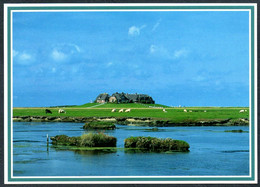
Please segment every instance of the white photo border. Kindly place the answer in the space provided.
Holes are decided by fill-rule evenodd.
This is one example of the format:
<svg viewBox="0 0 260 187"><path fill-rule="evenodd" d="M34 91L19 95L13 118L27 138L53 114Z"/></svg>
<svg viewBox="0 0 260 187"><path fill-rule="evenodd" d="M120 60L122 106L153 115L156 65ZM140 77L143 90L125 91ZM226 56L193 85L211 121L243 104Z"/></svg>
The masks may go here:
<svg viewBox="0 0 260 187"><path fill-rule="evenodd" d="M257 149L257 4L252 3L235 4L231 3L203 4L168 4L170 3L160 4L102 4L48 4L41 3L37 4L4 4L4 135L4 162L5 166L4 177L5 184L92 184L176 184L239 184L258 183L258 170L257 165L258 160ZM46 12L53 11L57 12L86 11L248 11L249 13L249 73L250 111L250 160L249 164L250 172L249 176L152 176L99 176L93 177L85 176L79 177L79 176L31 177L13 177L13 158L12 154L13 148L13 138L12 129L13 125L12 118L12 113L13 105L12 100L13 96L12 79L13 75L12 68L13 59L12 58L12 37L12 16L13 12L26 12L24 11L33 12Z"/></svg>

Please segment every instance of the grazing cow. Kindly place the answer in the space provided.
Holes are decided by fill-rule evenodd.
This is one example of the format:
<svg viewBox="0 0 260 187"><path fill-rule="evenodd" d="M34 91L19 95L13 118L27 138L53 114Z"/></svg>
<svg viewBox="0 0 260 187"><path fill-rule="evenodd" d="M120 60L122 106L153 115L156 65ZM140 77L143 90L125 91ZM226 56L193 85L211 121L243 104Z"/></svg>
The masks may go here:
<svg viewBox="0 0 260 187"><path fill-rule="evenodd" d="M124 111L124 109L120 109L119 112L120 113Z"/></svg>
<svg viewBox="0 0 260 187"><path fill-rule="evenodd" d="M186 108L185 110L184 108L184 112L187 112Z"/></svg>
<svg viewBox="0 0 260 187"><path fill-rule="evenodd" d="M163 112L167 112L164 108L163 111Z"/></svg>
<svg viewBox="0 0 260 187"><path fill-rule="evenodd" d="M207 112L205 109L204 112Z"/></svg>
<svg viewBox="0 0 260 187"><path fill-rule="evenodd" d="M116 112L116 109L112 109L111 113L112 112Z"/></svg>
<svg viewBox="0 0 260 187"><path fill-rule="evenodd" d="M66 111L62 109L60 109L59 108L58 113L66 113Z"/></svg>
<svg viewBox="0 0 260 187"><path fill-rule="evenodd" d="M245 110L240 110L239 113L241 113L245 112Z"/></svg>
<svg viewBox="0 0 260 187"><path fill-rule="evenodd" d="M192 110L188 111L191 112L192 112Z"/></svg>
<svg viewBox="0 0 260 187"><path fill-rule="evenodd" d="M47 109L45 109L45 113L48 114L48 113L52 114L51 110Z"/></svg>
<svg viewBox="0 0 260 187"><path fill-rule="evenodd" d="M132 109L129 109L125 110L125 112L130 112L131 110Z"/></svg>

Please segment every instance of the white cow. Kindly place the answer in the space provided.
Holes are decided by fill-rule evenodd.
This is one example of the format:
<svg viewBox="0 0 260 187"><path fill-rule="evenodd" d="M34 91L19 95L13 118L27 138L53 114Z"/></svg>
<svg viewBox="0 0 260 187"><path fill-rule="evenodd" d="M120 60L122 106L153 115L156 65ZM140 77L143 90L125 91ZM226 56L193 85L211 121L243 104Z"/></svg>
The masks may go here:
<svg viewBox="0 0 260 187"><path fill-rule="evenodd" d="M192 112L192 110L188 111L191 112Z"/></svg>
<svg viewBox="0 0 260 187"><path fill-rule="evenodd" d="M186 108L185 110L184 108L184 112L187 112Z"/></svg>
<svg viewBox="0 0 260 187"><path fill-rule="evenodd" d="M131 110L132 109L129 109L125 110L125 112L130 112Z"/></svg>
<svg viewBox="0 0 260 187"><path fill-rule="evenodd" d="M205 109L204 112L207 112Z"/></svg>
<svg viewBox="0 0 260 187"><path fill-rule="evenodd" d="M239 113L241 113L245 112L245 110L240 110Z"/></svg>
<svg viewBox="0 0 260 187"><path fill-rule="evenodd" d="M112 109L111 113L112 112L116 112L116 109Z"/></svg>
<svg viewBox="0 0 260 187"><path fill-rule="evenodd" d="M66 111L62 109L60 109L59 108L58 113L66 113Z"/></svg>
<svg viewBox="0 0 260 187"><path fill-rule="evenodd" d="M163 111L163 112L167 112L164 108Z"/></svg>
<svg viewBox="0 0 260 187"><path fill-rule="evenodd" d="M124 111L124 109L120 109L119 112L120 113Z"/></svg>

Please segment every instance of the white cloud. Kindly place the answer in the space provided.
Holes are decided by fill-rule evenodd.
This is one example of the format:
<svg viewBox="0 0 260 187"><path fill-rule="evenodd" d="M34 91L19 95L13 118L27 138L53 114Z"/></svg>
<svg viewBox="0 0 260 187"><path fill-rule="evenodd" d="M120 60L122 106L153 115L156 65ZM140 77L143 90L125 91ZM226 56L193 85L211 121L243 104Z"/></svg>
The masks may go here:
<svg viewBox="0 0 260 187"><path fill-rule="evenodd" d="M163 46L159 46L152 44L149 49L150 54L158 57L158 56L163 58L170 59L179 59L179 58L187 56L188 52L186 49L182 49L173 51L173 52L169 50Z"/></svg>
<svg viewBox="0 0 260 187"><path fill-rule="evenodd" d="M161 22L161 19L159 19L155 24L152 29L152 31L155 31L157 29Z"/></svg>
<svg viewBox="0 0 260 187"><path fill-rule="evenodd" d="M77 52L81 52L80 48L78 48L80 47L74 44L70 44L73 46L74 46Z"/></svg>
<svg viewBox="0 0 260 187"><path fill-rule="evenodd" d="M188 51L184 49L179 49L181 50L175 50L173 56L174 54L174 58L177 59L181 57L183 57L187 55L188 53Z"/></svg>
<svg viewBox="0 0 260 187"><path fill-rule="evenodd" d="M81 49L76 44L72 44L68 43L69 44L57 44L53 49L51 53L51 57L56 61L62 61L67 60L70 56L81 52Z"/></svg>
<svg viewBox="0 0 260 187"><path fill-rule="evenodd" d="M13 51L13 57L15 57L20 53L18 51L14 50Z"/></svg>
<svg viewBox="0 0 260 187"><path fill-rule="evenodd" d="M30 54L26 53L23 53L19 55L19 59L23 61L30 60L31 60L32 56Z"/></svg>
<svg viewBox="0 0 260 187"><path fill-rule="evenodd" d="M62 61L66 59L67 57L67 55L62 52L61 52L56 49L53 50L51 55L54 60L58 61Z"/></svg>
<svg viewBox="0 0 260 187"><path fill-rule="evenodd" d="M29 64L33 63L34 59L33 55L27 52L21 52L14 50L13 49L13 53L14 63L17 63L21 65L31 65Z"/></svg>
<svg viewBox="0 0 260 187"><path fill-rule="evenodd" d="M161 56L168 57L169 55L169 53L167 49L162 46L158 46L153 44L150 46L149 52L150 50L150 54L152 54L158 56L158 55Z"/></svg>
<svg viewBox="0 0 260 187"><path fill-rule="evenodd" d="M139 35L140 33L140 29L137 27L133 26L129 28L128 34L134 36L135 35Z"/></svg>
<svg viewBox="0 0 260 187"><path fill-rule="evenodd" d="M142 27L132 26L130 27L128 31L128 34L131 36L136 36L140 35L141 30L147 26L145 25L140 26Z"/></svg>
<svg viewBox="0 0 260 187"><path fill-rule="evenodd" d="M109 67L113 65L113 64L114 63L110 62L106 64L108 68Z"/></svg>

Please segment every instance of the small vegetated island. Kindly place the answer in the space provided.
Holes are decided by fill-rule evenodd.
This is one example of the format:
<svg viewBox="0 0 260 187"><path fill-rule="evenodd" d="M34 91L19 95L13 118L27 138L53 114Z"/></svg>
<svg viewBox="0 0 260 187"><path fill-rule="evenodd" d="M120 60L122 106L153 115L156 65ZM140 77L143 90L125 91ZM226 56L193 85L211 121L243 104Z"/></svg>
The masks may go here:
<svg viewBox="0 0 260 187"><path fill-rule="evenodd" d="M170 138L162 139L161 139L154 137L146 137L141 136L137 137L130 137L124 140L124 147L130 149L139 150L147 152L188 152L190 147L188 143L184 141L180 140L174 140ZM117 141L115 137L107 135L103 133L87 133L89 134L84 134L81 136L75 137L71 137L64 135L56 135L55 137L51 137L52 143L55 146L68 146L68 148L74 148L72 149L79 148L101 148L99 147L105 148L109 147L111 148L116 147Z"/></svg>
<svg viewBox="0 0 260 187"><path fill-rule="evenodd" d="M150 96L146 94L138 94L120 93L116 92L111 95L107 93L102 93L98 95L93 103L87 103L82 105L64 106L45 107L23 108L13 108L13 121L56 122L73 122L90 123L84 127L87 128L100 128L97 126L103 126L104 124L100 123L94 127L95 125L89 122L98 121L109 122L115 124L158 127L163 126L167 127L168 126L236 126L249 125L249 107L186 107L182 106L172 107L166 105L156 104L154 99ZM107 127L108 128L115 128L113 127Z"/></svg>
<svg viewBox="0 0 260 187"><path fill-rule="evenodd" d="M81 136L74 137L70 137L66 135L56 135L55 137L51 137L52 143L54 145L70 146L85 147L116 147L116 144L117 140L115 137L107 135L103 133L87 133L89 134L84 134Z"/></svg>
<svg viewBox="0 0 260 187"><path fill-rule="evenodd" d="M147 137L139 136L137 137L130 137L126 139L125 140L124 142L125 148L136 148L143 149L148 151L157 152L165 152L169 151L178 152L188 152L190 147L188 143L184 141L180 140L175 140L170 138L162 139L154 137Z"/></svg>

